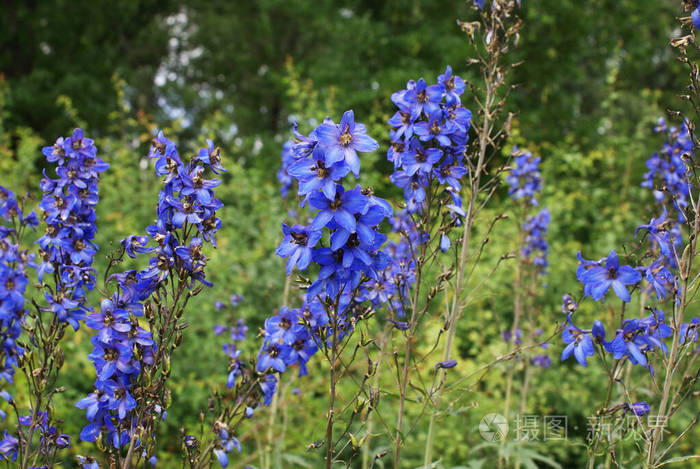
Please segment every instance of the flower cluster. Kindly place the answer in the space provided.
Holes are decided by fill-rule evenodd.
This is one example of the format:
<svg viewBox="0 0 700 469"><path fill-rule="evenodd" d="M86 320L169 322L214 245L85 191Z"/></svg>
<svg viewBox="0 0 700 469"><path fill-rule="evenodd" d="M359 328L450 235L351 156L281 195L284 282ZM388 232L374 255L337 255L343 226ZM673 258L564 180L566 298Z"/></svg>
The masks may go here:
<svg viewBox="0 0 700 469"><path fill-rule="evenodd" d="M325 309L319 300L315 299L305 303L301 308L290 309L286 306L282 307L279 313L266 319L264 329L264 341L258 357L257 370L263 372L271 369L281 373L289 366L299 365L299 377L307 374L306 364L318 349L317 340L321 328L327 325L328 319Z"/></svg>
<svg viewBox="0 0 700 469"><path fill-rule="evenodd" d="M133 235L122 240L121 246L125 254L133 258L138 252L151 254L148 266L140 271L131 270L109 277L118 285L112 297L102 301L100 311L89 315L86 324L97 332L91 341L94 348L90 356L97 373L94 392L76 404L79 408L86 409L86 416L91 423L85 426L80 435L82 440L93 441L106 432L107 441L116 448L129 442L134 428L139 424L130 412L137 407L137 401L132 395L134 382L144 367L158 366L153 356L160 351L155 347L152 332L139 327L139 319L144 313L146 300L164 286L169 279L178 284L177 291L194 289L198 284L211 285L205 278L206 258L201 250L206 242L215 245L215 235L221 224L215 213L223 205L214 195L212 189L219 184L220 180L203 178L205 170L209 169L218 174L226 170L221 166L220 152L211 142L187 163L181 161L175 145L160 133L154 140L149 157L155 160L156 173L164 179L165 187L160 191L157 207L157 221L146 229L148 236ZM166 406L166 402L155 405L156 412ZM179 296L170 300L177 302Z"/></svg>
<svg viewBox="0 0 700 469"><path fill-rule="evenodd" d="M385 250L392 262L380 273L377 279L372 279L363 285L359 298L361 301L370 300L375 309L379 309L382 305L387 304L395 317L400 318L405 317L404 306L408 301L411 289L416 280L415 270L416 266L413 252L411 246L416 246L426 241L422 238L413 221L410 214L405 210L398 210L390 220L392 231L402 235L398 241L389 241Z"/></svg>
<svg viewBox="0 0 700 469"><path fill-rule="evenodd" d="M691 188L689 180L690 172L684 160L692 156L693 152L693 143L686 124L684 123L679 127L672 126L668 127L661 117L655 129L659 132L665 132L667 137L660 152L652 154L646 163L648 171L644 176L642 186L653 191L655 200L661 204L669 200L677 212L679 222L684 222L686 218L684 212L688 205L688 195Z"/></svg>
<svg viewBox="0 0 700 469"><path fill-rule="evenodd" d="M615 360L627 359L633 364L638 364L648 368L653 374L653 369L649 363L648 355L658 349L667 354L667 346L662 340L672 335L673 331L664 321L664 312L656 307L647 317L639 319L628 319L623 322L621 328L617 329L614 338L606 342L606 335L603 323L596 319L591 330L584 330L574 325L571 319L572 313L567 315L567 325L563 331L562 338L566 346L562 353L561 359L565 360L573 354L580 365L587 366L587 358L595 353L594 344L600 345L605 352L610 353Z"/></svg>
<svg viewBox="0 0 700 469"><path fill-rule="evenodd" d="M227 467L229 462L228 455L230 453L235 449L240 453L242 449L241 444L237 438L229 433L226 425L220 422L216 422L215 429L217 437L217 444L213 451L222 467Z"/></svg>
<svg viewBox="0 0 700 469"><path fill-rule="evenodd" d="M453 197L453 206L457 214L461 212L461 200L458 193L461 188L460 179L468 172L463 163L472 113L461 105L461 96L465 89L465 81L452 73L451 67L447 65L445 73L438 76L438 83L429 86L423 78L408 82L406 89L393 93L391 98L398 110L388 122L393 128L390 134L392 144L387 153L387 159L393 163L395 170L390 179L397 186L403 189L408 212L412 213L420 211L425 204L434 181L445 187Z"/></svg>
<svg viewBox="0 0 700 469"><path fill-rule="evenodd" d="M214 326L214 331L215 335L220 335L227 331L229 332L231 342L224 344L222 349L224 354L230 358L229 373L227 377L227 388L232 389L236 383L236 378L242 374L241 363L239 359L241 351L237 346L245 339L248 329L243 320L239 318L234 325L230 327L218 324ZM232 307L236 307L242 299L241 295L233 294L231 297L231 303ZM214 303L217 313L225 306L222 302L217 301Z"/></svg>
<svg viewBox="0 0 700 469"><path fill-rule="evenodd" d="M27 268L35 268L34 256L21 249L15 241L18 234L15 229L8 226L0 225L0 339L2 346L0 353L0 380L12 382L19 357L23 354L24 350L17 342L26 313L25 304L25 291L28 283ZM21 229L25 226L35 227L39 222L34 211L25 217L19 203L12 192L0 186L0 218L12 225L17 226Z"/></svg>
<svg viewBox="0 0 700 469"><path fill-rule="evenodd" d="M295 267L305 271L313 260L321 269L319 276L306 293L309 298L326 295L336 297L341 291L351 291L358 287L363 274L370 278L375 278L378 271L385 267L387 257L379 249L387 237L375 229L384 219L392 214L392 209L388 202L373 195L372 189L363 189L359 186L346 190L340 180L350 172L359 177L359 160L357 152L365 152L378 148L377 143L367 135L365 126L355 122L353 111L346 111L338 125L327 119L306 137L295 131L297 143L292 147L296 161L289 166L288 172L299 183L299 195L304 196L302 207L307 203L318 211L310 224L289 226L283 224L284 239L276 251L279 256L288 258L287 267L288 275ZM329 234L328 245L318 245L325 233Z"/></svg>
<svg viewBox="0 0 700 469"><path fill-rule="evenodd" d="M19 417L19 427L28 430L36 431L40 437L40 450L41 454L50 457L58 449L65 449L70 447L70 435L63 433L59 433L55 426L48 424L48 413L40 411L35 414L31 414ZM4 434L4 439L0 440L0 460L9 460L16 461L20 444L18 439L5 431Z"/></svg>
<svg viewBox="0 0 700 469"><path fill-rule="evenodd" d="M292 188L293 182L293 178L289 175L288 170L289 166L296 160L292 150L293 142L291 141L286 141L282 147L281 156L281 166L277 173L277 178L281 186L280 189L280 197L287 199L289 190Z"/></svg>
<svg viewBox="0 0 700 469"><path fill-rule="evenodd" d="M69 323L76 331L89 309L85 306L87 290L93 290L95 281L92 263L98 247L92 242L96 233L96 218L95 207L98 202L98 188L99 174L108 169L109 165L97 157L97 149L92 139L85 138L82 129L75 129L71 137L59 138L53 146L44 147L42 151L49 163L57 163L56 173L57 180L47 176L45 171L41 184L43 196L39 206L44 212L43 219L47 225L46 232L38 241L40 248L40 264L37 269L39 281L43 283L45 274L52 273L56 283L54 290L44 292L50 309L60 321Z"/></svg>
<svg viewBox="0 0 700 469"><path fill-rule="evenodd" d="M541 190L542 181L540 175L539 169L540 157L534 157L531 152L520 150L515 146L512 151L513 166L506 178L509 188L508 194L513 200L526 199L532 206L538 206L536 196Z"/></svg>
<svg viewBox="0 0 700 469"><path fill-rule="evenodd" d="M666 133L667 138L660 153L655 153L647 160L646 164L649 171L645 174L642 186L653 191L654 199L662 206L663 212L658 218L652 218L648 224L639 226L634 234L643 229L647 232L650 243L650 250L657 259L654 265L655 270L662 267L673 270L678 268L677 259L682 242L681 224L687 221L685 213L688 206L688 196L691 186L689 181L690 171L684 160L693 156L693 143L685 122L678 128L673 126L668 127L663 118L659 118L655 131ZM676 221L668 216L666 204L670 202L677 215ZM649 279L655 290L659 293L656 283ZM662 271L661 274L666 277L666 272Z"/></svg>
<svg viewBox="0 0 700 469"><path fill-rule="evenodd" d="M378 280L380 273L389 263L389 258L381 249L387 236L377 230L379 225L394 212L388 202L374 195L371 189L358 186L346 190L341 180L350 173L358 178L360 166L358 152L367 152L378 148L377 143L367 135L365 125L355 122L353 111L346 111L338 125L328 118L307 136L300 133L294 125L295 141L291 148L294 160L286 170L298 183L302 207L307 203L317 211L312 221L306 225L282 225L284 237L276 252L280 257L287 258L287 275L296 268L304 272L312 263L320 269L318 275L308 288L302 306L298 308L283 307L279 312L265 321L263 343L258 356L257 369L261 374L271 371L284 372L288 366L299 365L299 375L307 374L306 365L334 326L336 336L342 336L352 327L347 317L355 311L359 298L359 289L364 280ZM327 309L331 307L337 320L331 326Z"/></svg>
<svg viewBox="0 0 700 469"><path fill-rule="evenodd" d="M548 266L547 256L548 252L548 245L546 237L550 220L550 212L545 208L538 213L532 216L526 220L523 226L526 235L525 244L522 250L522 256L526 258L533 256L532 262L537 269L538 273L542 275L545 273Z"/></svg>

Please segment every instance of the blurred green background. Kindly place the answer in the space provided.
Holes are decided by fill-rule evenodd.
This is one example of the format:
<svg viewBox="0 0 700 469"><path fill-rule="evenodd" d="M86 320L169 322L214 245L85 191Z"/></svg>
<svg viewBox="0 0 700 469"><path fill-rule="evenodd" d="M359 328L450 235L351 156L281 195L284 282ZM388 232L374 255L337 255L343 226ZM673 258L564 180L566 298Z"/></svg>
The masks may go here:
<svg viewBox="0 0 700 469"><path fill-rule="evenodd" d="M146 157L151 137L158 128L180 144L181 155L194 151L209 137L221 146L227 173L217 194L225 204L217 250L211 253L209 275L215 287L198 296L187 313L191 326L172 366L173 401L158 454L161 467L177 467L180 426L193 430L211 392L225 384L227 360L220 350L225 338L213 336L213 326L242 316L250 326L249 353L255 353L257 328L281 305L284 280L283 262L273 252L281 237L280 224L295 202L280 199L276 177L282 143L290 137L290 121L297 118L304 133L328 115L337 120L345 109L353 109L382 149L362 156L362 183L374 186L377 194L396 201L401 196L389 183L387 119L395 112L389 95L420 76L433 83L448 63L462 77L479 85L477 71L466 66L471 47L455 22L476 14L464 0L314 0L205 1L199 0L68 1L6 0L0 6L0 181L14 191L38 193L38 181L44 162L39 149L80 125L97 142L101 157L112 165L100 183L98 270L107 254L126 234L141 233L152 220L159 186ZM664 140L653 132L653 124L683 88L683 70L667 44L682 8L677 0L523 0L521 41L511 61L523 61L510 78L519 85L508 105L517 115L512 143L541 156L544 190L539 202L551 211L549 271L532 312L545 329L561 319L560 295L579 292L574 275L577 249L596 259L632 240L633 229L652 214L652 196L640 186L645 160ZM560 342L557 337L549 351L553 366L533 373L527 410L530 415L568 415L569 433L567 441L535 441L515 446L534 467L579 467L585 457L586 420L601 403L605 380L601 368L559 362ZM310 376L295 380L293 370L283 378L285 402L273 419L262 413L242 428L243 453L233 464L261 466L270 421L275 443L273 467L318 467L323 456L305 449L313 441L322 438L326 403L324 366L319 359L310 364ZM454 399L453 415L441 416L436 438L441 467L492 467L496 449L485 445L476 428L483 414L500 411L504 390L504 368L498 368ZM458 337L460 367L450 372L453 380L506 351L499 334L511 324L513 270L507 264L492 277L463 317ZM75 441L69 454L93 454L93 447L76 442L85 417L72 404L91 390L95 372L87 357L89 331L82 330L66 343L65 392L56 399L57 412ZM487 275L492 260L516 247L515 225L509 220L492 234L481 275ZM405 468L421 465L426 426L422 423L406 438ZM501 190L482 219L514 211L510 199ZM233 292L245 297L235 313L214 311L214 300L226 301ZM391 443L381 435L366 443L374 454ZM606 309L587 304L580 320L589 321ZM384 412L394 421L392 396L385 396ZM621 461L635 454L634 444L628 444ZM695 432L678 451L688 453ZM66 455L64 467L72 467L73 459Z"/></svg>

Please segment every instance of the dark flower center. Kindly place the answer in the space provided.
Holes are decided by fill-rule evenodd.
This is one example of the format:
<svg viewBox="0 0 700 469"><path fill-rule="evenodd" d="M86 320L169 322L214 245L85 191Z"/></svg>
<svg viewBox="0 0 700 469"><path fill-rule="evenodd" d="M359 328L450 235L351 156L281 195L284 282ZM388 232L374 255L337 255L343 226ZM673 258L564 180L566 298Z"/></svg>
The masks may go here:
<svg viewBox="0 0 700 469"><path fill-rule="evenodd" d="M183 212L186 213L193 213L194 211L193 205L189 197L186 197L183 201Z"/></svg>
<svg viewBox="0 0 700 469"><path fill-rule="evenodd" d="M166 145L160 142L159 142L155 139L153 139L152 143L157 152L162 153L160 154L165 154L166 146Z"/></svg>
<svg viewBox="0 0 700 469"><path fill-rule="evenodd" d="M349 236L349 237L346 244L349 248L355 248L359 246L359 240L355 232Z"/></svg>
<svg viewBox="0 0 700 469"><path fill-rule="evenodd" d="M75 240L73 246L75 250L80 251L81 251L86 248L86 244L80 239L76 239L78 240Z"/></svg>
<svg viewBox="0 0 700 469"><path fill-rule="evenodd" d="M65 156L65 151L63 147L56 144L54 144L53 149L53 154L56 155L61 156Z"/></svg>
<svg viewBox="0 0 700 469"><path fill-rule="evenodd" d="M9 279L5 282L5 286L8 291L10 291L14 290L15 286L13 279Z"/></svg>
<svg viewBox="0 0 700 469"><path fill-rule="evenodd" d="M416 153L416 161L422 163L426 162L427 159L425 153L421 150L417 150Z"/></svg>
<svg viewBox="0 0 700 469"><path fill-rule="evenodd" d="M318 161L316 164L316 168L317 176L319 179L323 179L327 177L329 174L329 172L325 166L325 163L322 161Z"/></svg>
<svg viewBox="0 0 700 469"><path fill-rule="evenodd" d="M208 218L203 221L203 225L205 229L205 231L209 231L215 229L216 227L216 219L215 215L212 215L212 216Z"/></svg>
<svg viewBox="0 0 700 469"><path fill-rule="evenodd" d="M308 241L308 235L305 233L290 232L290 234L295 244L301 245L305 245Z"/></svg>
<svg viewBox="0 0 700 469"><path fill-rule="evenodd" d="M169 173L174 174L178 171L177 170L178 166L176 161L170 158L167 158L166 165L166 169Z"/></svg>
<svg viewBox="0 0 700 469"><path fill-rule="evenodd" d="M198 245L191 247L191 250L190 255L193 260L199 260L202 258L201 245Z"/></svg>
<svg viewBox="0 0 700 469"><path fill-rule="evenodd" d="M339 140L340 144L345 146L349 145L352 140L352 136L349 131L349 127L346 127L343 133L340 135Z"/></svg>
<svg viewBox="0 0 700 469"><path fill-rule="evenodd" d="M105 349L104 356L105 360L108 361L114 361L116 360L118 356L118 352L114 349L108 348L109 349Z"/></svg>
<svg viewBox="0 0 700 469"><path fill-rule="evenodd" d="M417 98L418 102L427 102L428 99L426 93L424 89L417 94Z"/></svg>
<svg viewBox="0 0 700 469"><path fill-rule="evenodd" d="M444 84L444 85L448 91L453 90L455 87L454 80L454 76L453 74Z"/></svg>
<svg viewBox="0 0 700 469"><path fill-rule="evenodd" d="M433 135L438 135L440 132L440 126L438 122L436 121L434 121L431 126L430 129L430 133Z"/></svg>
<svg viewBox="0 0 700 469"><path fill-rule="evenodd" d="M279 325L281 329L287 330L291 328L291 323L288 318L284 317L280 320L280 324Z"/></svg>
<svg viewBox="0 0 700 469"><path fill-rule="evenodd" d="M408 113L400 112L400 113L402 120L401 119L402 124L409 124L410 122L410 114Z"/></svg>
<svg viewBox="0 0 700 469"><path fill-rule="evenodd" d="M611 267L609 268L608 269L608 278L611 279L616 279L618 275L618 272L616 268L612 267Z"/></svg>
<svg viewBox="0 0 700 469"><path fill-rule="evenodd" d="M295 350L298 351L302 350L304 347L304 345L305 341L301 339L297 339L292 345Z"/></svg>
<svg viewBox="0 0 700 469"><path fill-rule="evenodd" d="M209 155L210 159L210 163L213 164L217 163L221 161L220 151L220 147L216 147Z"/></svg>
<svg viewBox="0 0 700 469"><path fill-rule="evenodd" d="M340 198L340 195L336 193L336 196L334 201L329 204L329 205L332 210L336 210L342 206L342 202Z"/></svg>
<svg viewBox="0 0 700 469"><path fill-rule="evenodd" d="M161 254L158 257L157 265L159 270L163 271L168 270L170 266L169 261L167 257Z"/></svg>

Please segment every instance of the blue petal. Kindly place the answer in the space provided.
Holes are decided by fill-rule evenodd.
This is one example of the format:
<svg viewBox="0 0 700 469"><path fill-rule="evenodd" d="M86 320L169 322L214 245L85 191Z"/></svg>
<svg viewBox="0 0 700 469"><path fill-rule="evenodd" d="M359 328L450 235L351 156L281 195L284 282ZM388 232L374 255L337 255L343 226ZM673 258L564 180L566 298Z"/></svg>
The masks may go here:
<svg viewBox="0 0 700 469"><path fill-rule="evenodd" d="M340 208L335 211L334 219L341 227L345 229L351 233L355 232L356 228L356 221L353 215L349 212L342 208ZM315 225L316 220L314 220Z"/></svg>
<svg viewBox="0 0 700 469"><path fill-rule="evenodd" d="M614 279L611 283L613 289L618 297L624 302L629 302L631 298L629 292L623 283L618 279Z"/></svg>

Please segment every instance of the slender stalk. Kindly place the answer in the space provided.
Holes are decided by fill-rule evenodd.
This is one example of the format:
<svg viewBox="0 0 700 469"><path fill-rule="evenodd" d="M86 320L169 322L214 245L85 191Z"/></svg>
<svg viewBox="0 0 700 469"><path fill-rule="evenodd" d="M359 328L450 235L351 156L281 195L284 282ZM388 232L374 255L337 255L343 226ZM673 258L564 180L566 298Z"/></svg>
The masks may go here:
<svg viewBox="0 0 700 469"><path fill-rule="evenodd" d="M367 418L367 423L366 438L363 444L362 453L362 469L369 469L370 465L371 447L370 443L374 426L374 420L373 416L374 412L371 412ZM374 388L378 390L379 384L380 372L379 367L384 361L385 355L384 351L388 341L389 333L388 335L389 326L385 326L382 335L383 340L379 347L379 355L376 361L376 368L374 371Z"/></svg>
<svg viewBox="0 0 700 469"><path fill-rule="evenodd" d="M421 284L422 270L421 262L416 262L416 278L411 317L409 327L404 354L404 359L401 377L400 388L399 408L398 412L396 433L394 449L394 468L399 469L401 447L403 440L402 430L405 404L405 400L410 364L414 329L418 308L418 301ZM421 245L421 259L425 254L425 249Z"/></svg>
<svg viewBox="0 0 700 469"><path fill-rule="evenodd" d="M263 459L263 463L262 467L265 469L269 469L273 458L278 452L278 446L274 441L274 424L276 420L279 402L279 396L280 392L274 393L272 404L269 412L266 436L267 441L264 448ZM285 280L282 298L282 305L288 305L291 285L292 281L290 276L285 276Z"/></svg>
<svg viewBox="0 0 700 469"><path fill-rule="evenodd" d="M593 432L594 444L593 448L588 451L588 469L594 469L595 465L595 454L599 446L601 439L598 434L601 420L601 417L599 413ZM603 407L601 410L604 413L609 405L612 395L613 385L615 381L615 376L620 362L616 361L612 369L609 373L608 385L605 399ZM602 353L604 358L604 352L600 352Z"/></svg>
<svg viewBox="0 0 700 469"><path fill-rule="evenodd" d="M460 296L465 285L465 273L467 266L472 228L477 210L477 197L480 189L481 179L494 126L496 95L495 77L498 67L498 58L490 54L485 73L485 83L486 87L484 102L482 106L483 118L479 132L478 153L476 166L469 185L470 194L465 219L458 265L456 271L456 281L453 296L452 303L447 316L448 329L443 349L443 361L450 360L452 347L457 328L457 323L463 308ZM424 466L428 467L432 460L434 433L429 430L424 453ZM438 403L446 377L446 372L443 368L438 373L438 383L434 401ZM430 416L429 429L433 428L435 417L435 412L431 412Z"/></svg>
<svg viewBox="0 0 700 469"><path fill-rule="evenodd" d="M646 464L648 468L652 468L656 467L656 449L660 441L663 434L663 429L668 417L667 412L668 401L672 396L671 387L677 364L680 347L680 326L683 321L684 312L686 305L686 298L688 287L688 278L692 264L695 249L695 237L692 237L690 245L690 255L684 256L687 263L684 270L682 265L681 276L683 280L683 286L681 290L681 298L678 307L674 309L674 331L672 344L669 356L668 365L662 390L661 399L658 409L658 414L657 421L662 422L662 426L651 429L651 435L647 450ZM700 219L696 213L695 230L697 234L698 222Z"/></svg>
<svg viewBox="0 0 700 469"><path fill-rule="evenodd" d="M523 211L522 220L518 220L519 239L518 244L518 261L516 265L516 276L513 289L514 301L514 315L512 325L510 331L510 337L507 343L509 348L512 341L517 336L516 332L518 328L523 311L523 295L522 290L524 259L523 261L522 254L525 242L525 232L523 228L523 222L526 217L526 204L523 204ZM513 378L515 373L516 361L510 362L506 381L506 390L503 411L503 415L508 422L510 414L510 409L512 396ZM502 468L505 461L502 455L506 440L504 436L501 440L498 462L498 467Z"/></svg>
<svg viewBox="0 0 700 469"><path fill-rule="evenodd" d="M332 467L334 455L333 440L333 432L335 405L336 383L337 342L337 324L335 324L333 328L333 333L331 353L329 394L329 402L326 431L326 468L329 469Z"/></svg>

